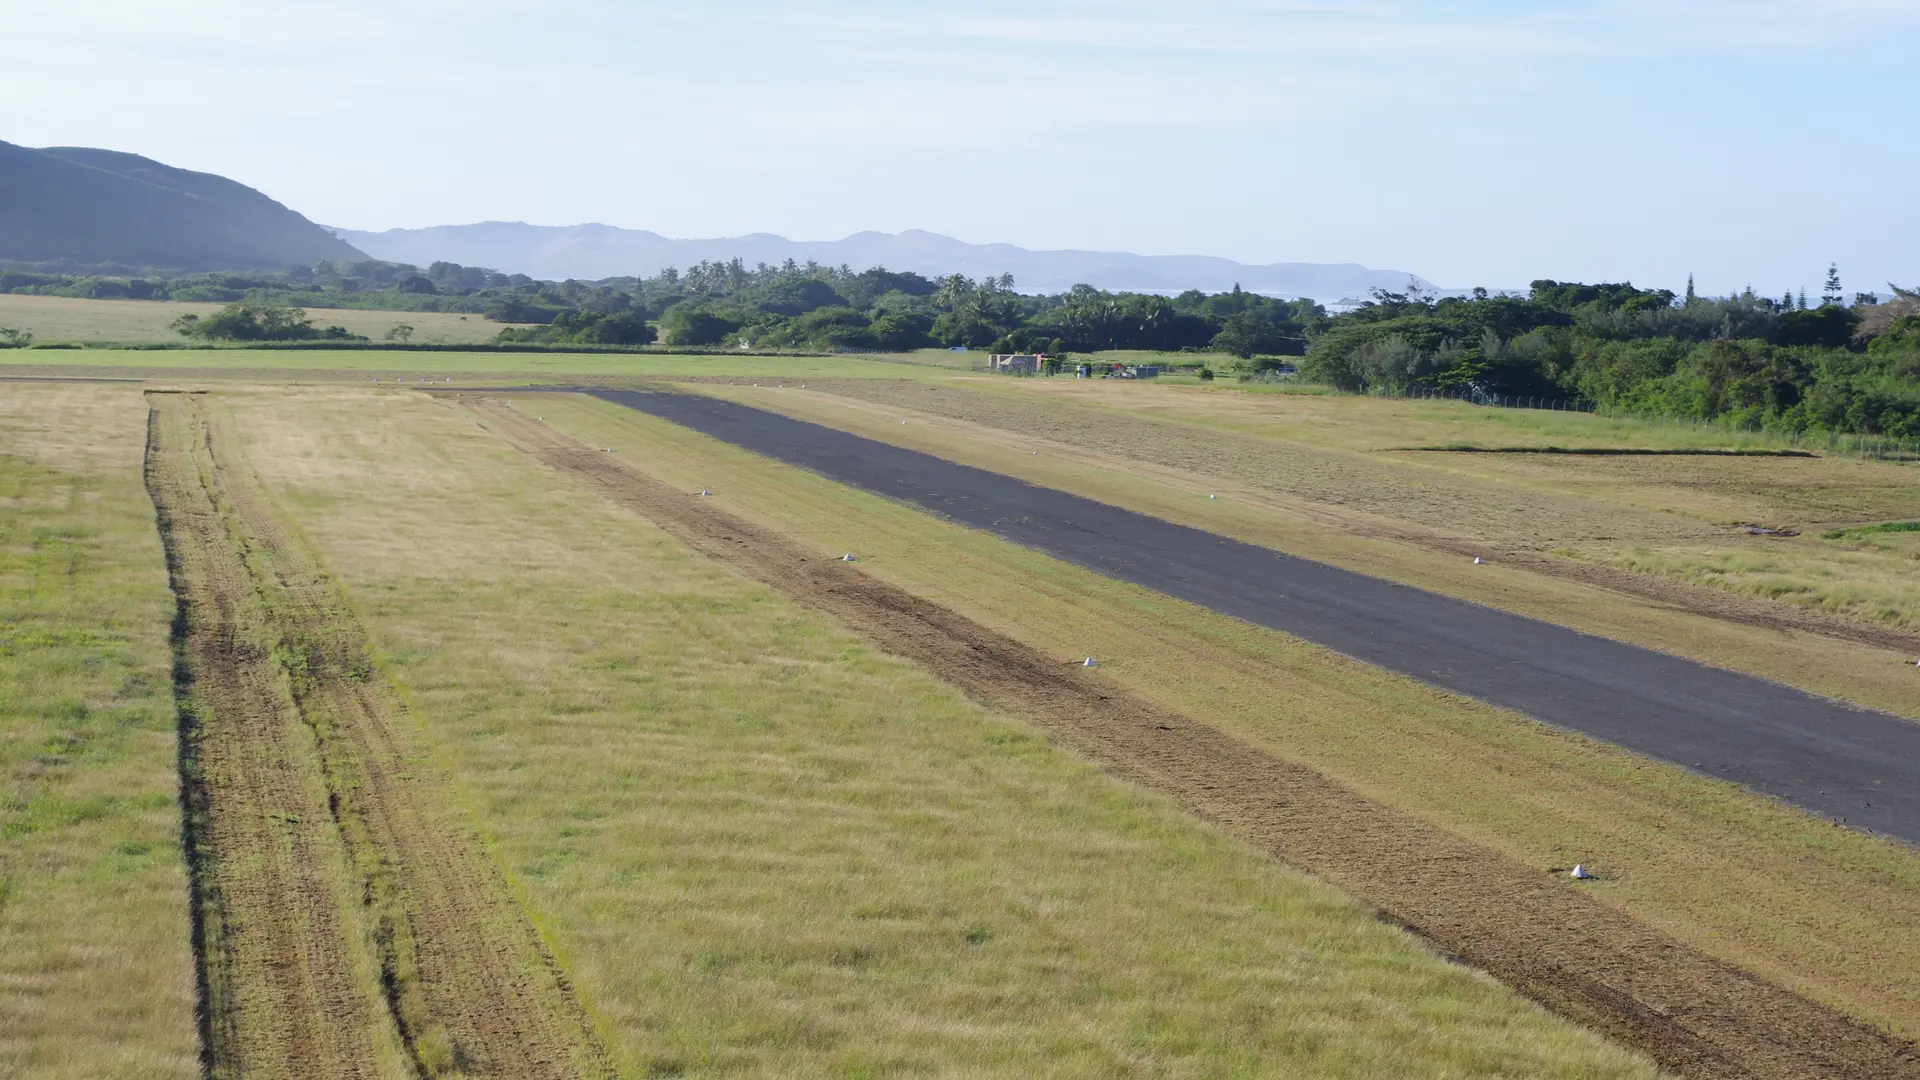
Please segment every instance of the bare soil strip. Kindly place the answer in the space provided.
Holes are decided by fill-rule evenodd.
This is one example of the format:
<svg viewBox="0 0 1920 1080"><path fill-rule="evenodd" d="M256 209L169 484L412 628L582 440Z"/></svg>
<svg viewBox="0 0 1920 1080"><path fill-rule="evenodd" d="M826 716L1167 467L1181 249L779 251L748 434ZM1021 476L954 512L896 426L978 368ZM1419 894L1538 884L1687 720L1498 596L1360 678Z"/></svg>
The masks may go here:
<svg viewBox="0 0 1920 1080"><path fill-rule="evenodd" d="M1170 795L1191 812L1294 865L1334 882L1468 964L1484 969L1545 1006L1641 1050L1678 1074L1704 1078L1920 1078L1920 1049L1683 945L1582 894L1577 888L1362 798L1307 769L1273 758L1200 723L1127 695L1074 668L1059 668L1019 643L651 479L495 402L468 400L489 427L558 471L581 477L692 545L845 622L889 650L922 663L966 692L1035 723L1121 777Z"/></svg>
<svg viewBox="0 0 1920 1080"><path fill-rule="evenodd" d="M449 821L450 789L429 763L392 689L373 667L362 631L335 584L269 513L222 420L196 396L155 393L152 402L148 473L181 604L181 656L194 723L190 777L206 976L209 1055L218 1076L386 1076L378 1033L397 1040L408 1073L424 1076L559 1078L612 1075L611 1065L564 976L470 833ZM327 849L332 858L312 853L283 868L288 855ZM372 986L371 995L353 986L357 973Z"/></svg>

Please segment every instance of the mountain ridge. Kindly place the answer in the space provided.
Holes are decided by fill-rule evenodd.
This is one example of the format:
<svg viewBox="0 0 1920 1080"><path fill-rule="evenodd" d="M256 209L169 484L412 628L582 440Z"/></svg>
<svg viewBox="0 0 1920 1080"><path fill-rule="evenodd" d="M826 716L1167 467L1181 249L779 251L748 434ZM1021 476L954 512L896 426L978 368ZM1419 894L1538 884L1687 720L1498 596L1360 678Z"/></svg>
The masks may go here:
<svg viewBox="0 0 1920 1080"><path fill-rule="evenodd" d="M738 257L749 264L814 261L827 265L847 264L858 270L874 266L938 276L956 272L978 277L1011 273L1021 291L1058 292L1082 283L1109 290L1175 293L1191 288L1221 292L1237 284L1252 292L1330 300L1364 295L1375 286L1400 290L1411 281L1427 289L1432 285L1405 271L1369 268L1357 263L1288 263L1248 264L1214 256L1155 255L1070 249L1034 250L1003 243L974 244L921 229L894 233L866 230L837 240L797 241L767 232L710 239L675 239L656 232L591 223L569 226L541 226L518 222L486 222L373 232L332 227L334 234L378 259L424 265L440 260L544 278L593 280L621 276L650 276L664 269Z"/></svg>
<svg viewBox="0 0 1920 1080"><path fill-rule="evenodd" d="M307 264L321 258L365 258L356 248L260 191L219 175L176 168L133 153L80 147L31 148L0 141L0 262L31 264L112 264L138 269L175 270L266 269Z"/></svg>

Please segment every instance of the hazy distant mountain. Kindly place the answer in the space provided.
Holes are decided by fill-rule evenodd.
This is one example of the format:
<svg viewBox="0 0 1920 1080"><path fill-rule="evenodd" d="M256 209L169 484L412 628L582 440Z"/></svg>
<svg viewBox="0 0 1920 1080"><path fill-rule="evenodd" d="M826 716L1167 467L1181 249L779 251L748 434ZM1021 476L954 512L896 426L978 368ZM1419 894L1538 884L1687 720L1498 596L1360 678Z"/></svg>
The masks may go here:
<svg viewBox="0 0 1920 1080"><path fill-rule="evenodd" d="M0 261L26 263L122 264L129 267L182 270L261 269L310 264L320 258L356 259L366 257L324 229L258 191L222 177L173 168L137 155L87 148L34 149L0 142Z"/></svg>
<svg viewBox="0 0 1920 1080"><path fill-rule="evenodd" d="M1260 293L1328 299L1363 295L1374 286L1402 289L1412 275L1399 270L1375 270L1356 264L1287 263L1251 265L1205 256L1146 256L1124 253L1076 251L1034 251L1004 244L972 244L916 229L900 233L861 232L837 241L794 241L770 234L703 240L674 240L649 231L621 229L598 224L558 227L487 221L479 224L370 232L336 229L335 233L377 258L425 266L436 260L485 267L547 279L590 279L653 274L669 266L683 268L704 260L778 264L787 259L863 269L876 266L934 276L957 272L976 277L1011 273L1021 291L1061 291L1081 282L1105 289L1172 293L1194 288L1210 291L1228 290L1235 284Z"/></svg>

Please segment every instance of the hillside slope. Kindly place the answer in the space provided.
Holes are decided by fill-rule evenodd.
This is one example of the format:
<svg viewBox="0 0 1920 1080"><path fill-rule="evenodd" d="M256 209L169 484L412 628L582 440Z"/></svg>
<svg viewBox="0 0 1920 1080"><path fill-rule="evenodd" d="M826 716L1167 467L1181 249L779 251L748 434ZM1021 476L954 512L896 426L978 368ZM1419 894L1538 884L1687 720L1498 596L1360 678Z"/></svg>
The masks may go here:
<svg viewBox="0 0 1920 1080"><path fill-rule="evenodd" d="M1375 286L1400 290L1412 276L1399 270L1376 270L1357 264L1284 263L1252 265L1206 256L1146 256L1122 252L1036 251L1005 244L974 244L926 231L860 232L837 241L795 241L767 233L719 239L672 239L653 232L593 224L551 228L515 222L486 222L478 224L369 232L336 229L335 233L378 258L424 265L439 260L490 267L550 279L651 275L671 265L683 268L703 260L780 263L788 258L863 269L878 265L935 276L958 272L977 277L1012 273L1021 291L1058 292L1084 282L1104 289L1175 293L1192 288L1221 292L1237 284L1257 293L1330 299L1364 295Z"/></svg>
<svg viewBox="0 0 1920 1080"><path fill-rule="evenodd" d="M0 142L0 262L103 264L174 270L261 269L307 264L321 258L364 259L356 249L265 194L223 177L174 168L134 154L86 148L34 149Z"/></svg>

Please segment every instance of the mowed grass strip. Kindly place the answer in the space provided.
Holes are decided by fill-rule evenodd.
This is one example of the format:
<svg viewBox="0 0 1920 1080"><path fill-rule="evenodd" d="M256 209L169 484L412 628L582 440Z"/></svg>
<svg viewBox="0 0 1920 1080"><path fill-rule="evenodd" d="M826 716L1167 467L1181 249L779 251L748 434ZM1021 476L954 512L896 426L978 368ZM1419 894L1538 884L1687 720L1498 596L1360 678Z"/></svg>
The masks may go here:
<svg viewBox="0 0 1920 1080"><path fill-rule="evenodd" d="M180 342L182 338L170 325L187 313L205 318L226 306L213 302L89 299L0 293L0 325L27 331L43 342ZM469 344L487 341L505 327L478 314L309 308L306 313L316 326L338 325L378 341L401 323L413 327L411 340L424 343Z"/></svg>
<svg viewBox="0 0 1920 1080"><path fill-rule="evenodd" d="M865 570L1067 662L1094 654L1104 674L1138 695L1214 725L1286 760L1305 764L1344 786L1548 873L1582 862L1602 874L1594 894L1689 944L1905 1036L1920 1032L1920 938L1920 854L1771 803L1744 791L1401 678L1305 643L1105 578L612 405L578 397L545 395L520 399L514 406L685 490L710 489L726 510L794 537L825 555L856 552Z"/></svg>
<svg viewBox="0 0 1920 1080"><path fill-rule="evenodd" d="M1173 798L1182 809L1277 858L1329 880L1562 1015L1595 1028L1690 1077L1799 1080L1811 1071L1866 1080L1913 1072L1916 1047L1698 953L1590 897L1569 880L1551 878L1353 793L1182 715L1134 697L1075 663L1058 661L930 602L721 509L712 497L697 497L627 467L617 455L584 446L494 400L465 402L487 425L558 472L579 477L676 536L935 673L963 692L1027 721L1112 773Z"/></svg>
<svg viewBox="0 0 1920 1080"><path fill-rule="evenodd" d="M186 1078L200 1075L185 866L180 843L179 781L167 642L173 606L151 508L139 480L147 409L138 391L46 385L0 393L0 1075L55 1080L125 1076Z"/></svg>
<svg viewBox="0 0 1920 1080"><path fill-rule="evenodd" d="M1854 623L1829 624L1796 609L1698 591L1680 594L1623 592L1623 584L1657 584L1654 579L1589 581L1563 575L1583 565L1551 557L1496 556L1493 549L1419 531L1412 525L1275 495L1252 485L945 417L912 414L912 422L901 425L902 411L815 391L700 383L694 390L1004 474L1304 557L1792 685L1897 714L1920 717L1920 684L1908 654L1870 641L1902 634ZM1493 557L1485 566L1472 563L1474 550ZM1868 637L1867 642L1832 635L1842 632Z"/></svg>
<svg viewBox="0 0 1920 1080"><path fill-rule="evenodd" d="M1347 450L1292 443L1212 427L1050 399L1035 394L901 380L810 380L808 388L915 413L968 421L1027 436L1042 437L1249 484L1280 495L1405 521L1458 536L1494 538L1522 547L1541 548L1603 536L1629 536L1642 539L1707 535L1712 529L1705 523L1634 509L1539 493L1423 469L1406 461L1376 459ZM1058 380L1008 379L1023 384Z"/></svg>
<svg viewBox="0 0 1920 1080"><path fill-rule="evenodd" d="M188 812L187 851L193 876L197 959L201 964L206 1072L214 1080L259 1076L402 1077L415 1072L389 1008L394 971L384 963L373 895L358 878L339 823L324 747L301 713L292 685L303 651L282 632L259 560L266 556L224 489L220 466L194 394L151 393L148 449L144 469L179 606L175 637L176 699L181 722L183 799Z"/></svg>
<svg viewBox="0 0 1920 1080"><path fill-rule="evenodd" d="M1866 545L1845 546L1805 536L1793 539L1765 540L1708 547L1685 545L1661 547L1637 546L1589 553L1592 561L1876 621L1911 631L1920 630L1920 563L1913 553Z"/></svg>
<svg viewBox="0 0 1920 1080"><path fill-rule="evenodd" d="M1594 449L1620 447L1666 450L1778 449L1788 445L1779 435L1662 419L1529 408L1486 408L1455 400L1424 400L1341 394L1311 383L1247 384L1224 380L1205 383L1189 380L1077 380L1069 378L1013 379L982 375L969 382L979 388L1117 410L1336 449L1373 452L1420 445L1528 446Z"/></svg>
<svg viewBox="0 0 1920 1080"><path fill-rule="evenodd" d="M412 718L373 668L364 634L340 589L262 495L227 415L204 394L150 394L157 428L187 421L203 487L225 520L219 541L248 555L242 576L264 611L260 631L273 655L325 779L327 812L353 868L362 921L370 926L387 1009L415 1067L422 1076L512 1076L519 1080L569 1080L610 1075L610 1070L563 978L489 863L469 840L471 829L435 773ZM183 546L175 508L155 479L159 457L150 449L149 478L168 530L170 552ZM188 615L200 617L198 587L188 559L176 559L176 585L195 600ZM197 668L213 666L198 635L189 635L188 655ZM219 792L209 778L210 836L221 832ZM217 750L201 741L199 759L210 762ZM222 917L247 919L249 912L226 910ZM246 607L227 598L223 608Z"/></svg>
<svg viewBox="0 0 1920 1080"><path fill-rule="evenodd" d="M1653 1076L1649 1065L1539 1010L1487 979L1447 963L1348 899L1190 821L1166 802L1111 780L1038 736L681 544L577 482L550 472L477 425L465 410L416 396L316 391L232 396L234 415L262 477L352 592L388 671L408 693L501 860L559 948L627 1073L638 1075L1267 1076Z"/></svg>
<svg viewBox="0 0 1920 1080"><path fill-rule="evenodd" d="M366 376L409 382L452 375L476 379L562 381L572 377L600 380L666 376L704 376L747 380L820 377L877 378L945 378L947 371L901 359L830 356L777 356L612 352L411 350L384 348L244 348L222 347L175 349L0 349L0 375L111 376L150 379L216 379L228 377L251 382Z"/></svg>

